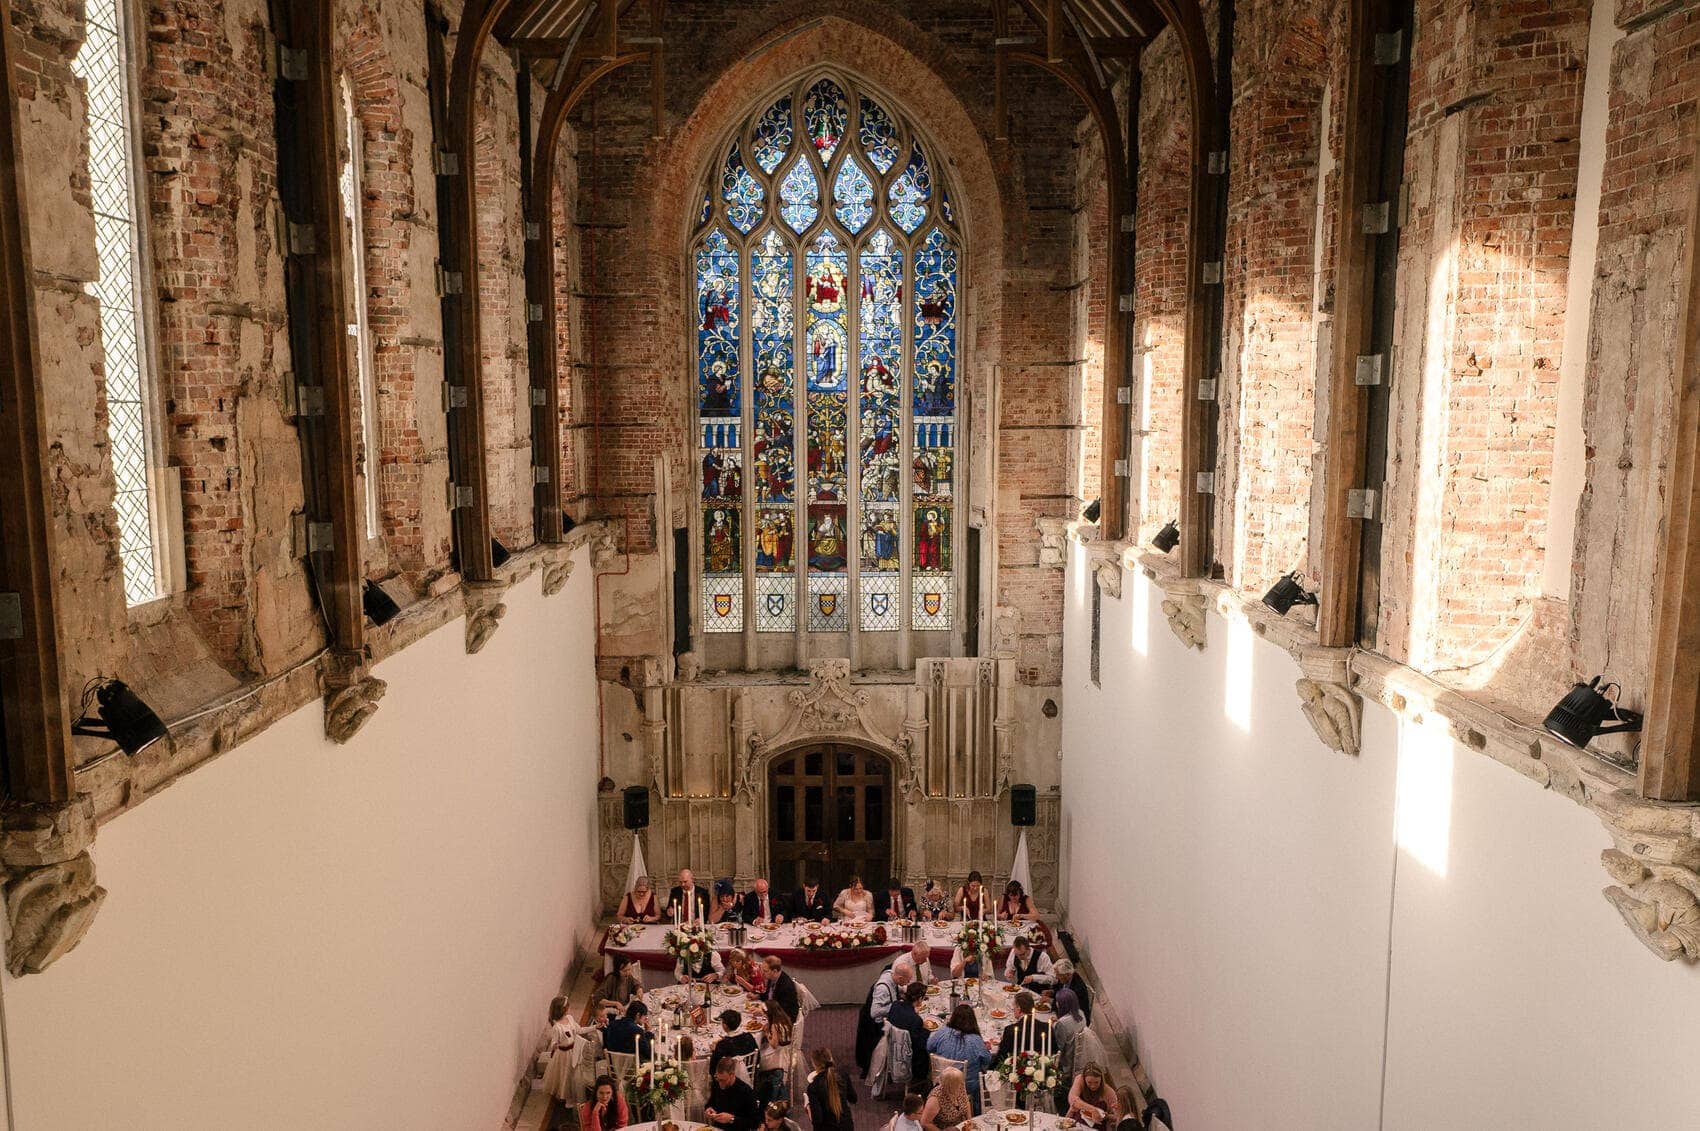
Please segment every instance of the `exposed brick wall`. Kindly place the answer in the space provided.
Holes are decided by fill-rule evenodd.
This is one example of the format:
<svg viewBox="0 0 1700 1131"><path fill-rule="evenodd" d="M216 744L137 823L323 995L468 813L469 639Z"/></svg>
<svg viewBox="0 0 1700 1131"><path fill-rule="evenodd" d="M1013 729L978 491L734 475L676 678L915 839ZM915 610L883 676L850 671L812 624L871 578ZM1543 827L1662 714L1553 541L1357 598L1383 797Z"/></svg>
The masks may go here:
<svg viewBox="0 0 1700 1131"><path fill-rule="evenodd" d="M1136 472L1139 476L1135 511L1129 534L1144 543L1168 521L1179 518L1180 429L1186 299L1188 216L1190 193L1190 114L1186 99L1183 63L1175 33L1161 32L1143 57L1139 126L1139 162L1136 187L1134 372Z"/></svg>
<svg viewBox="0 0 1700 1131"><path fill-rule="evenodd" d="M1511 636L1539 594L1548 508L1589 10L1582 0L1507 5L1491 11L1449 0L1418 4L1420 28L1457 28L1459 35L1417 34L1414 48L1406 177L1411 186L1411 220L1401 247L1398 373L1394 383L1394 456L1390 470L1383 560L1382 649L1428 670L1464 667L1482 661Z"/></svg>
<svg viewBox="0 0 1700 1131"><path fill-rule="evenodd" d="M563 480L560 493L564 509L578 521L586 517L590 446L585 441L587 437L581 343L581 303L574 301L572 292L582 289L580 232L575 223L578 211L579 186L576 130L565 126L556 155L555 195L550 204L553 214L556 327L557 375L560 386L558 430L562 447Z"/></svg>
<svg viewBox="0 0 1700 1131"><path fill-rule="evenodd" d="M1694 155L1700 79L1700 11L1693 3L1669 8L1643 0L1619 0L1617 25L1628 30L1614 51L1584 420L1588 457L1586 483L1579 513L1571 595L1578 646L1587 672L1607 671L1626 685L1626 701L1639 706L1650 652L1656 541L1661 532L1666 469L1678 376L1673 369L1682 322L1682 277L1689 252L1686 227L1694 193Z"/></svg>
<svg viewBox="0 0 1700 1131"><path fill-rule="evenodd" d="M477 229L480 317L480 338L491 534L512 551L534 543L531 422L524 271L524 237L520 185L520 130L516 70L512 58L494 46L485 52L475 95L475 172L478 192ZM540 111L544 95L533 83L532 114Z"/></svg>
<svg viewBox="0 0 1700 1131"><path fill-rule="evenodd" d="M450 567L452 536L443 485L448 478L445 420L441 400L442 367L441 310L434 279L437 244L430 119L424 69L416 64L425 57L425 24L418 12L376 5L372 0L345 0L340 11L339 62L351 78L356 111L362 127L364 252L378 394L380 509L385 560L368 560L369 575L400 574L417 592Z"/></svg>
<svg viewBox="0 0 1700 1131"><path fill-rule="evenodd" d="M1308 533L1315 384L1315 231L1322 92L1327 73L1318 2L1273 2L1240 7L1234 26L1234 97L1230 125L1228 225L1224 261L1225 304L1223 366L1218 394L1224 425L1218 465L1217 556L1227 567L1229 584L1260 593L1278 576L1303 564Z"/></svg>
<svg viewBox="0 0 1700 1131"><path fill-rule="evenodd" d="M1076 443L1071 448L1072 466L1067 486L1081 505L1099 496L1101 489L1102 396L1104 379L1104 336L1109 278L1109 238L1111 222L1103 145L1096 123L1089 118L1076 127L1077 153L1069 285L1070 291L1071 357L1079 362L1071 421L1080 429Z"/></svg>

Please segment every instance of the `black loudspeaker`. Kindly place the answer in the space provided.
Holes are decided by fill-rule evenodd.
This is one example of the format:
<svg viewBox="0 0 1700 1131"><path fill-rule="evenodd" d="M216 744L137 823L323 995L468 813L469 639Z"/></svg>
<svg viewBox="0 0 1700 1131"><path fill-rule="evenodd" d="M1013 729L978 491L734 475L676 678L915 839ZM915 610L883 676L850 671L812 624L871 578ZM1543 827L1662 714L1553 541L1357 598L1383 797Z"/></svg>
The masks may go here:
<svg viewBox="0 0 1700 1131"><path fill-rule="evenodd" d="M628 830L634 831L646 828L649 824L649 790L643 786L630 786L625 788L623 796L624 808L624 827Z"/></svg>
<svg viewBox="0 0 1700 1131"><path fill-rule="evenodd" d="M1011 785L1010 800L1012 825L1019 827L1030 827L1036 825L1036 788L1029 784Z"/></svg>

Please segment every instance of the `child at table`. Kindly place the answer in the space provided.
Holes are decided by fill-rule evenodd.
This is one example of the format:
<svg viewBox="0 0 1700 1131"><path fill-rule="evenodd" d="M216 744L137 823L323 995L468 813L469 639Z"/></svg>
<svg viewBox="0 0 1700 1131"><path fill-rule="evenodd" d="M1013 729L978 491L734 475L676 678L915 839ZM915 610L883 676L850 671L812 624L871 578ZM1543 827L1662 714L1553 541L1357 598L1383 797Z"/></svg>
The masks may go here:
<svg viewBox="0 0 1700 1131"><path fill-rule="evenodd" d="M920 1116L926 1101L926 1096L920 1092L911 1090L904 1097L901 1110L887 1126L886 1131L923 1131Z"/></svg>

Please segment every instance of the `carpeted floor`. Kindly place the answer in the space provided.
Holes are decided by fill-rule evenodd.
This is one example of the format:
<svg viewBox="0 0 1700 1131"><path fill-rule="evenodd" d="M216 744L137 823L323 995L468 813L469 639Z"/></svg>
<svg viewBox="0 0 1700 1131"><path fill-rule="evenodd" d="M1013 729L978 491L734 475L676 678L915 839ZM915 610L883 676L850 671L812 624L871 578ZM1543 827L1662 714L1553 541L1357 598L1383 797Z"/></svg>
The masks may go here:
<svg viewBox="0 0 1700 1131"><path fill-rule="evenodd" d="M848 1072L856 1088L855 1123L857 1131L877 1131L888 1123L897 1110L897 1097L876 1100L870 1097L867 1086L860 1081L854 1054L858 1006L825 1006L809 1014L805 1036L805 1057L816 1047L823 1044L831 1049L837 1064ZM805 1111L794 1111L793 1115L806 1131L810 1130L810 1122Z"/></svg>

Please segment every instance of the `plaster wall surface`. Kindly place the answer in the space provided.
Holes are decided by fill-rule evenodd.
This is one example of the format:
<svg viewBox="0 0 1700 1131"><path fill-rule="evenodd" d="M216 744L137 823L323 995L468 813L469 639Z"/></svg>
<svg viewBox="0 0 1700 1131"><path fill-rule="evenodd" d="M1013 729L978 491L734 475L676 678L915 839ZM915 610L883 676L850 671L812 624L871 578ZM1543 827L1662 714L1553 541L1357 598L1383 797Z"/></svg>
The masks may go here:
<svg viewBox="0 0 1700 1131"><path fill-rule="evenodd" d="M1209 614L1205 651L1184 649L1165 624L1159 591L1138 573L1124 574L1122 598L1102 597L1100 687L1090 679L1091 577L1073 549L1068 574L1063 724L1061 882L1069 921L1179 1125L1204 1131L1265 1127L1301 1129L1651 1128L1700 1124L1700 1105L1683 1067L1700 1055L1700 1027L1679 1003L1695 995L1700 971L1650 956L1599 894L1607 879L1597 860L1609 837L1591 813L1426 725L1366 703L1361 756L1352 759L1323 747L1299 712L1293 660L1242 622Z"/></svg>
<svg viewBox="0 0 1700 1131"><path fill-rule="evenodd" d="M477 656L464 655L462 623L453 621L375 669L390 686L381 708L348 746L334 746L323 737L323 706L316 700L103 828L93 852L108 897L88 938L47 973L3 983L14 1128L437 1128L452 1131L498 1126L545 1025L547 1005L592 920L597 849L593 575L583 551L565 590L544 600L537 574L510 591L504 627Z"/></svg>

